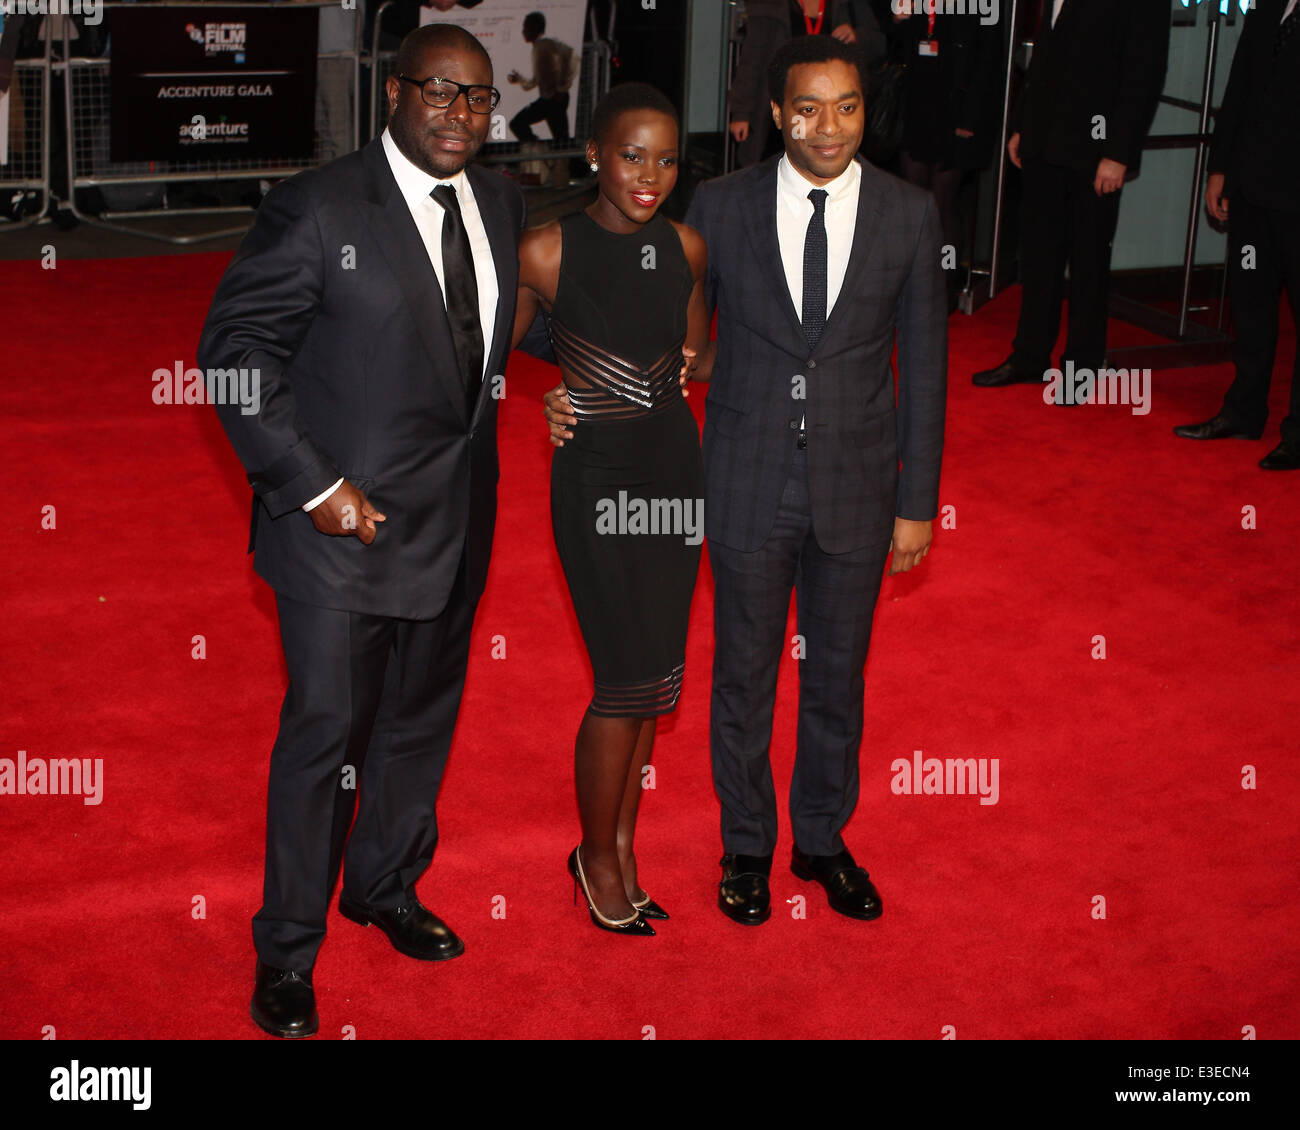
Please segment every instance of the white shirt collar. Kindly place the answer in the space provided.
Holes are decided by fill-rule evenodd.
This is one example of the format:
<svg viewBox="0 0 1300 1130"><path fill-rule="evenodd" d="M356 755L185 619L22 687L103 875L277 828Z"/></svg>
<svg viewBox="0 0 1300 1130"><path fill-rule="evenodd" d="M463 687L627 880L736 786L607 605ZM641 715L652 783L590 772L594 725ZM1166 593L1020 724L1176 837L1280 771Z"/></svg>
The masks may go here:
<svg viewBox="0 0 1300 1130"><path fill-rule="evenodd" d="M787 155L783 154L778 163L778 182L781 193L791 203L797 203L812 207L807 195L813 188L823 188L828 192L827 205L840 203L851 197L860 182L861 172L856 156L840 175L825 185L816 185L806 179L790 162Z"/></svg>
<svg viewBox="0 0 1300 1130"><path fill-rule="evenodd" d="M437 178L418 168L403 154L391 136L389 129L385 128L382 135L382 143L394 176L405 200L412 210L424 200L428 199L435 186L446 184L453 186L461 203L474 198L464 168L451 178Z"/></svg>

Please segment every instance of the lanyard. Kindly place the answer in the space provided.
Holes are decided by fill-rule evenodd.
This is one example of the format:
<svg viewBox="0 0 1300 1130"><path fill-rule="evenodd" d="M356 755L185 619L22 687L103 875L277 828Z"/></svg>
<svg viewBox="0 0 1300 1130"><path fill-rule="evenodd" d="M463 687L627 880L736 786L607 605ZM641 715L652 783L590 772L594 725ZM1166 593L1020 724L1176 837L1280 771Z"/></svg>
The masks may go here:
<svg viewBox="0 0 1300 1130"><path fill-rule="evenodd" d="M803 16L808 35L815 35L820 33L825 13L825 0L819 0L818 7L818 13L815 27L806 10L803 4L802 0L799 0L800 4L800 9Z"/></svg>
<svg viewBox="0 0 1300 1130"><path fill-rule="evenodd" d="M937 8L933 8L928 15L928 25L926 39L933 39L936 21Z"/></svg>

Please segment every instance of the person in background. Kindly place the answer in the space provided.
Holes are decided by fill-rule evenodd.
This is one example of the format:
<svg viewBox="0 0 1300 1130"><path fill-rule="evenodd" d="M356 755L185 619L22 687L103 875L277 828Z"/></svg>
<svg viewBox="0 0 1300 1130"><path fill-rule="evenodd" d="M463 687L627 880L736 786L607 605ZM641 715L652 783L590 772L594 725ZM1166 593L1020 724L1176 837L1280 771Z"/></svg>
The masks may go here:
<svg viewBox="0 0 1300 1130"><path fill-rule="evenodd" d="M907 65L903 81L903 135L900 154L900 173L907 181L934 193L938 205L945 244L963 251L957 200L965 174L986 168L997 149L1002 39L998 24L984 24L976 11L965 15L909 9L894 12L885 30L899 56ZM955 265L946 272L950 312L956 308L962 275Z"/></svg>
<svg viewBox="0 0 1300 1130"><path fill-rule="evenodd" d="M1170 37L1170 12L1167 0L1046 0L1026 81L1011 117L1008 157L1023 172L1020 214L1020 267L1022 302L1011 354L996 367L973 374L972 382L981 388L1043 382L1059 332L1067 262L1070 275L1069 330L1061 366L1096 371L1105 364L1110 261L1123 184L1138 174L1144 143L1164 85Z"/></svg>
<svg viewBox="0 0 1300 1130"><path fill-rule="evenodd" d="M522 143L537 140L530 126L540 121L545 121L554 141L562 142L568 139L568 121L569 91L578 72L579 58L572 47L556 39L544 36L547 21L541 12L533 11L524 18L523 37L532 47L533 77L526 78L516 71L508 72L507 81L526 90L538 89L538 97L517 113L510 122L510 129Z"/></svg>
<svg viewBox="0 0 1300 1130"><path fill-rule="evenodd" d="M792 38L808 34L829 35L844 43L858 45L869 67L884 57L888 44L866 0L748 0L745 38L728 97L731 136L737 144L736 168L748 167L781 148L779 136L773 133L766 83L767 67L779 48Z"/></svg>
<svg viewBox="0 0 1300 1130"><path fill-rule="evenodd" d="M1228 225L1230 245L1228 265L1236 337L1233 356L1236 373L1218 414L1203 423L1175 427L1175 434L1188 439L1260 438L1268 416L1268 395L1277 346L1280 290L1286 285L1293 318L1300 336L1300 4L1295 0L1257 0L1257 6L1247 14L1216 125L1208 164L1207 207L1214 220ZM1281 442L1259 462L1265 470L1300 470L1300 349L1292 370L1289 412L1281 425Z"/></svg>

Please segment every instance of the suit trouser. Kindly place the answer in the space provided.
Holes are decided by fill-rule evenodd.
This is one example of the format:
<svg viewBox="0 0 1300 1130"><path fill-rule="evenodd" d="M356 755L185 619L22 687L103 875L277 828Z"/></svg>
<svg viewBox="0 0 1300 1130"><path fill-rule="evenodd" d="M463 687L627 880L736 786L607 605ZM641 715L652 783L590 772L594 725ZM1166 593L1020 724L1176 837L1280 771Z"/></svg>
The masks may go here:
<svg viewBox="0 0 1300 1130"><path fill-rule="evenodd" d="M1223 413L1247 431L1262 431L1268 416L1268 395L1277 347L1280 293L1284 285L1289 293L1293 317L1300 332L1300 215L1253 205L1238 192L1231 200L1229 212L1229 276L1236 337L1233 352L1236 375L1224 399ZM1300 446L1300 349L1297 352L1292 374L1289 414L1281 424L1281 438L1290 445ZM1243 263L1245 247L1254 247L1253 264L1248 270Z"/></svg>
<svg viewBox="0 0 1300 1130"><path fill-rule="evenodd" d="M714 783L721 805L722 838L725 852L762 856L772 854L777 840L777 814L769 751L779 661L788 644L785 633L792 587L796 596L798 633L802 638L796 757L790 792L790 816L795 842L806 853L826 856L844 849L841 833L857 802L859 790L859 749L863 731L864 670L874 609L890 539L850 553L828 554L819 547L813 529L808 486L806 451L797 450L771 534L756 552L742 552L709 539L709 555L715 582L715 645L710 736Z"/></svg>
<svg viewBox="0 0 1300 1130"><path fill-rule="evenodd" d="M1093 188L1095 175L1046 163L1038 159L1024 159L1020 215L1020 270L1023 294L1013 352L1015 368L1040 373L1051 367L1052 352L1060 327L1066 264L1070 271L1070 297L1067 341L1062 361L1072 360L1077 368L1099 369L1105 361L1111 250L1118 219L1120 191L1098 197Z"/></svg>
<svg viewBox="0 0 1300 1130"><path fill-rule="evenodd" d="M325 934L328 905L342 864L344 894L350 901L381 909L408 904L416 881L430 863L437 838L435 806L463 690L474 608L464 596L464 556L447 608L434 620L405 620L320 608L277 594L280 628L289 677L269 773L264 901L253 921L254 944L263 963L303 971L311 969Z"/></svg>

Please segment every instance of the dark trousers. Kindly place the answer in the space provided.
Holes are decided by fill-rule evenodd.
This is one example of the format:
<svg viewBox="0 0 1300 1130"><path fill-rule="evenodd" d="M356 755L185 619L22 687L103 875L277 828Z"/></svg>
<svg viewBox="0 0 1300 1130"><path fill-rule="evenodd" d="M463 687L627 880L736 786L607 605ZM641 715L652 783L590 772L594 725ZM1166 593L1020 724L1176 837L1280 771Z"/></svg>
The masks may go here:
<svg viewBox="0 0 1300 1130"><path fill-rule="evenodd" d="M709 554L715 582L715 644L710 737L714 782L721 805L721 829L725 852L764 856L773 853L777 838L776 804L769 752L778 667L783 652L799 646L785 637L791 590L796 594L798 634L802 637L796 757L790 792L790 816L795 842L806 853L829 856L845 848L841 834L857 802L859 789L859 749L863 731L864 669L876 600L890 539L865 549L842 554L826 554L818 545L813 531L808 488L806 451L797 451L771 535L756 552L745 553L709 540Z"/></svg>
<svg viewBox="0 0 1300 1130"><path fill-rule="evenodd" d="M1278 338L1280 291L1285 287L1289 295L1294 320L1300 334L1300 214L1282 212L1253 205L1239 193L1230 200L1228 269L1236 338L1233 351L1235 378L1225 397L1222 413L1248 431L1262 430L1268 418L1268 397ZM1281 424L1281 439L1289 445L1300 447L1300 348L1292 370L1289 413ZM1248 270L1243 264L1243 247L1254 247L1253 266Z"/></svg>
<svg viewBox="0 0 1300 1130"><path fill-rule="evenodd" d="M1059 331L1066 264L1071 272L1068 335L1062 361L1073 360L1075 366L1097 370L1105 361L1111 250L1118 217L1120 192L1098 196L1093 189L1094 175L1032 159L1024 160L1020 216L1020 267L1023 295L1013 353L1015 368L1037 374L1051 367L1052 351Z"/></svg>
<svg viewBox="0 0 1300 1130"><path fill-rule="evenodd" d="M569 93L565 91L558 94L553 98L540 97L528 104L511 119L510 128L523 143L537 140L531 126L544 120L549 130L554 141L565 141L568 137L568 124L567 109L569 102Z"/></svg>
<svg viewBox="0 0 1300 1130"><path fill-rule="evenodd" d="M448 607L433 621L400 620L315 607L277 594L280 629L290 679L269 768L264 904L253 919L254 946L263 963L303 971L311 969L324 936L329 902L342 865L344 895L351 901L382 909L408 904L416 881L429 865L437 838L435 805L463 689L474 608L464 597L464 561Z"/></svg>

